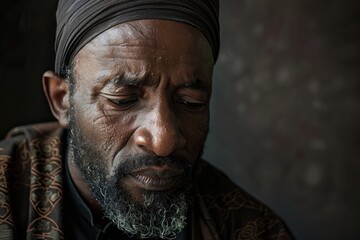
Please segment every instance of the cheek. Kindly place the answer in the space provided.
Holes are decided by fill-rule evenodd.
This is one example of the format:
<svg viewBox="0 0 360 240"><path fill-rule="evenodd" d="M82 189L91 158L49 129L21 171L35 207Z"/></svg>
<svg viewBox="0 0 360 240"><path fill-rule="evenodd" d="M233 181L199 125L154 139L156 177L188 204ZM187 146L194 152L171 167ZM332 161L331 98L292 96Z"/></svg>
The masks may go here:
<svg viewBox="0 0 360 240"><path fill-rule="evenodd" d="M100 102L89 104L77 108L76 113L76 119L84 134L89 143L97 149L105 159L108 159L110 165L113 161L116 154L123 149L131 136L134 128L133 124L135 117L131 114L127 114L116 112L107 111Z"/></svg>
<svg viewBox="0 0 360 240"><path fill-rule="evenodd" d="M186 147L193 156L194 157L198 157L202 149L208 133L209 127L209 113L207 110L205 113L194 116L188 116L181 118L181 126L180 128L185 137L187 142Z"/></svg>

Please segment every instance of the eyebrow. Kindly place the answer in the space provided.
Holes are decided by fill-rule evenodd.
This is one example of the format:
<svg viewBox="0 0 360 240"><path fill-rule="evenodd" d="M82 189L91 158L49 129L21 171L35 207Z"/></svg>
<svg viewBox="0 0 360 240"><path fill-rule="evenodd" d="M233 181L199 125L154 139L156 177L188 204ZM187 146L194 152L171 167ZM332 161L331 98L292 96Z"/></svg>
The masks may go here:
<svg viewBox="0 0 360 240"><path fill-rule="evenodd" d="M210 92L210 91L203 83L200 79L197 79L193 80L187 81L181 85L180 84L180 88L186 88L190 89L199 90L206 92L208 95Z"/></svg>
<svg viewBox="0 0 360 240"><path fill-rule="evenodd" d="M142 79L139 77L134 76L134 77L130 76L118 75L113 78L109 81L108 81L106 85L112 85L118 88L126 86L129 86L138 87L146 85L147 79ZM185 88L189 89L200 90L205 92L208 94L210 93L209 89L203 83L200 79L193 79L195 80L190 80L186 81L178 86L178 88Z"/></svg>
<svg viewBox="0 0 360 240"><path fill-rule="evenodd" d="M125 86L140 86L144 85L145 81L145 79L142 79L138 77L133 77L121 75L119 75L108 81L109 82L105 85L111 84L117 88L119 88Z"/></svg>
<svg viewBox="0 0 360 240"><path fill-rule="evenodd" d="M188 88L199 89L205 90L207 89L204 84L203 84L201 80L197 79L193 80L187 81L185 83L180 86L183 87Z"/></svg>

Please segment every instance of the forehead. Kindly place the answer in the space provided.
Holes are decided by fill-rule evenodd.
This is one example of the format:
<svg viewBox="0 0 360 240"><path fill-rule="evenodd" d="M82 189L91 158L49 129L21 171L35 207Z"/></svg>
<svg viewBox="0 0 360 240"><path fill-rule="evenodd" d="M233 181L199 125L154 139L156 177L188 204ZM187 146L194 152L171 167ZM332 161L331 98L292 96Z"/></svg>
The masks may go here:
<svg viewBox="0 0 360 240"><path fill-rule="evenodd" d="M154 42L160 45L157 47L165 48L171 45L176 45L179 47L183 46L188 49L189 49L193 46L210 49L210 45L203 34L198 30L196 28L185 23L170 20L150 19L145 19L143 20L138 20L117 25L107 30L100 34L87 44L83 49L88 49L94 46L98 45L122 47L128 47L132 45L141 45L145 47L154 47Z"/></svg>
<svg viewBox="0 0 360 240"><path fill-rule="evenodd" d="M74 59L75 70L81 71L85 68L94 74L98 74L97 66L101 65L102 69L116 71L116 69L124 70L129 63L134 68L134 63L140 69L131 69L136 72L143 71L149 68L155 67L156 68L167 66L168 68L175 67L185 68L191 71L197 71L201 69L212 69L213 65L213 59L210 45L204 35L194 27L184 23L168 20L141 20L120 24L105 31L92 40L81 49Z"/></svg>

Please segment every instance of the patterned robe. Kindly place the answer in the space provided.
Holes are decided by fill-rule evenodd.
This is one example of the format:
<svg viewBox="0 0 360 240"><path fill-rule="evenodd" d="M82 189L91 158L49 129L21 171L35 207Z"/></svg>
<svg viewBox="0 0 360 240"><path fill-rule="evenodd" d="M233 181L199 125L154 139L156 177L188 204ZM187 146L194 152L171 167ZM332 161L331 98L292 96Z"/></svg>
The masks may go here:
<svg viewBox="0 0 360 240"><path fill-rule="evenodd" d="M63 206L63 153L64 143L62 138L64 131L57 123L47 123L16 128L9 133L5 140L0 142L0 239L64 239L64 233L62 229L62 214L67 210ZM252 239L294 239L282 220L267 207L252 197L229 180L223 173L204 161L200 159L195 172L194 195L192 227L192 240L229 240Z"/></svg>

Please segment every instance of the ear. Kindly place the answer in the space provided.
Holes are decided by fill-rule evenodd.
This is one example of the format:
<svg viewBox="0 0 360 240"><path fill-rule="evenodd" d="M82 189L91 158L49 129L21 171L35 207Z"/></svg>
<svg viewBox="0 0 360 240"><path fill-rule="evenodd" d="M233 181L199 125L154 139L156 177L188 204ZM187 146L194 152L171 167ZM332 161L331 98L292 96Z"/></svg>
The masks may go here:
<svg viewBox="0 0 360 240"><path fill-rule="evenodd" d="M51 71L46 71L43 75L42 81L43 87L45 93L53 115L58 121L60 125L64 128L68 128L68 121L69 99L69 89L67 81L59 76L55 73Z"/></svg>

